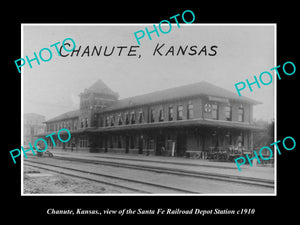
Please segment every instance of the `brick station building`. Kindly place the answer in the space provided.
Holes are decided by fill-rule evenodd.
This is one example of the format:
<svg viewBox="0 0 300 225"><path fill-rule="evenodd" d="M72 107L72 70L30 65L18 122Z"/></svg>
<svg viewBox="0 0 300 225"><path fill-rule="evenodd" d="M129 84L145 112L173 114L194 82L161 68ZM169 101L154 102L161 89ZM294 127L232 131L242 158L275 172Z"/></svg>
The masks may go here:
<svg viewBox="0 0 300 225"><path fill-rule="evenodd" d="M137 96L118 100L119 96L100 80L80 94L80 109L62 114L45 122L47 127L45 135L56 132L62 128L66 128L71 132L72 138L68 143L62 143L56 140L56 147L74 151L131 153L156 155L177 156L195 155L200 158L206 159L209 151L234 151L238 150L244 153L252 153L253 139L253 133L262 129L253 124L253 106L260 102L244 97L239 97L237 94L203 81L201 82ZM53 147L52 141L48 137L48 146Z"/></svg>

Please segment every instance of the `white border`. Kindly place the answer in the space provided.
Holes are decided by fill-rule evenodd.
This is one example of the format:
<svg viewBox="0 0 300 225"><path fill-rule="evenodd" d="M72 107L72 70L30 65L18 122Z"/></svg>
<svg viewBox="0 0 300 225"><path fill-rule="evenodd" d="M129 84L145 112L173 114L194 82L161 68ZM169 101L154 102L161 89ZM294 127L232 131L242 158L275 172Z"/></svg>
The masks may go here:
<svg viewBox="0 0 300 225"><path fill-rule="evenodd" d="M20 146L23 146L24 140L24 134L23 136L24 128L24 118L23 101L23 89L24 91L23 82L23 66L21 69L21 142ZM21 153L22 151L20 158L21 156L21 196L27 195L25 194L24 193L24 188L23 183L24 179L23 174L23 165L24 167L23 158L23 152L20 148ZM23 48L24 44L23 40L24 36L23 29L23 24L21 24L21 58L24 58L24 52Z"/></svg>
<svg viewBox="0 0 300 225"><path fill-rule="evenodd" d="M274 151L274 193L266 193L258 194L260 193L229 194L224 193L224 194L165 194L79 194L81 193L75 194L24 194L23 177L23 151L21 157L21 196L151 196L214 196L277 196L277 153L278 152ZM24 53L23 48L24 44L23 40L24 36L23 29L24 25L37 26L100 26L141 26L157 24L159 23L132 23L128 24L110 23L97 24L85 23L42 23L38 24L34 23L21 23L21 58L25 58L23 56ZM277 65L277 23L228 23L224 24L216 23L205 23L201 24L197 23L190 24L180 24L180 26L274 26L274 67L278 66ZM277 140L277 79L273 79L275 80L274 89L274 142L278 141ZM21 147L24 142L23 137L24 128L23 119L23 89L23 73L24 69L21 67Z"/></svg>
<svg viewBox="0 0 300 225"><path fill-rule="evenodd" d="M277 79L273 79L275 80L274 89L274 142L278 141L277 140ZM277 151L275 151L275 146L274 149L274 173L275 177L274 182L275 187L274 188L274 195L277 196ZM278 66L277 65L277 24L275 24L274 29L274 63L275 63L274 67ZM274 73L275 75L275 72Z"/></svg>

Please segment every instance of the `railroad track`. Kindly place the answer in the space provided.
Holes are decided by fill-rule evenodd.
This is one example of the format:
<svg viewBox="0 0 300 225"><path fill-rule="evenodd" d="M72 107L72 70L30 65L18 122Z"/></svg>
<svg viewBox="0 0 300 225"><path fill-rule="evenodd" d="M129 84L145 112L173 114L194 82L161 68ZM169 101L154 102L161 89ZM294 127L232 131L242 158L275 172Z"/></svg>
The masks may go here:
<svg viewBox="0 0 300 225"><path fill-rule="evenodd" d="M131 158L130 157L130 161L147 162L161 163L166 164L177 165L181 165L185 166L185 165L197 167L209 167L213 168L228 169L236 169L236 167L221 166L217 165L201 165L193 163L188 163L188 164L184 162L177 162L161 161L145 159L139 159ZM118 158L107 156L93 156L97 158L108 159L115 159L128 161L129 159L127 158L122 158L118 157Z"/></svg>
<svg viewBox="0 0 300 225"><path fill-rule="evenodd" d="M110 159L117 160L115 159L122 161L126 161L130 160L130 161L147 162L145 163L150 162L159 163L175 165L181 165L185 166L185 165L197 167L207 167L225 169L236 169L236 167L232 167L215 165L201 165L193 163L188 163L188 164L184 162L178 162L160 161L147 159L133 158L125 158L119 157L103 156L97 156L93 155L94 158L105 159ZM59 153L59 155L69 155L64 153L63 153ZM65 157L68 158L69 156ZM57 157L57 154L56 155Z"/></svg>
<svg viewBox="0 0 300 225"><path fill-rule="evenodd" d="M126 168L131 169L135 169L148 171L160 173L191 177L198 178L210 179L215 180L229 182L244 184L258 186L270 188L274 188L274 181L260 178L250 177L245 177L241 176L224 174L203 172L198 172L187 170L170 168L154 166L130 164L121 162L110 162L103 160L96 159L98 160L69 157L55 156L52 158L62 160L73 161L85 163L105 165L110 166Z"/></svg>
<svg viewBox="0 0 300 225"><path fill-rule="evenodd" d="M55 165L43 162L24 160L24 165L33 167L53 172L69 176L83 179L95 182L100 183L119 188L127 190L130 192L151 194L152 193L176 193L195 194L199 194L199 192L195 192L190 190L159 184L147 182L139 180L127 178L122 177L118 176L84 170L63 166ZM105 178L105 180L102 179Z"/></svg>

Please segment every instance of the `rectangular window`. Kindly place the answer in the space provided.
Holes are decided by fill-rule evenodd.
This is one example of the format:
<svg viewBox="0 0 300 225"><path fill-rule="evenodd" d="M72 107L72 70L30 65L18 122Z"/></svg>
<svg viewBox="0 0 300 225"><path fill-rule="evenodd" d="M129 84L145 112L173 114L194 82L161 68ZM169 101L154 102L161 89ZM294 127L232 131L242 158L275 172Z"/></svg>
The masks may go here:
<svg viewBox="0 0 300 225"><path fill-rule="evenodd" d="M194 117L193 109L193 105L191 101L190 101L187 106L187 119L193 119Z"/></svg>
<svg viewBox="0 0 300 225"><path fill-rule="evenodd" d="M79 144L81 148L85 148L88 147L88 140L86 136L81 136L79 142Z"/></svg>
<svg viewBox="0 0 300 225"><path fill-rule="evenodd" d="M118 125L122 125L123 123L122 116L121 112L118 116Z"/></svg>
<svg viewBox="0 0 300 225"><path fill-rule="evenodd" d="M98 119L99 121L98 122L100 127L104 127L105 125L105 117L101 116L100 115Z"/></svg>
<svg viewBox="0 0 300 225"><path fill-rule="evenodd" d="M218 105L216 104L212 104L212 119L214 119L218 120Z"/></svg>
<svg viewBox="0 0 300 225"><path fill-rule="evenodd" d="M139 114L139 119L138 117L139 123L143 123L143 117L144 119L143 111L140 111Z"/></svg>
<svg viewBox="0 0 300 225"><path fill-rule="evenodd" d="M180 104L177 108L177 120L182 120L183 118L183 106L181 105Z"/></svg>
<svg viewBox="0 0 300 225"><path fill-rule="evenodd" d="M159 122L165 121L164 120L164 114L163 109L160 109L159 112Z"/></svg>
<svg viewBox="0 0 300 225"><path fill-rule="evenodd" d="M242 105L238 108L238 121L240 122L244 122L244 109Z"/></svg>
<svg viewBox="0 0 300 225"><path fill-rule="evenodd" d="M230 106L225 106L225 120L230 121L232 121L232 107Z"/></svg>
<svg viewBox="0 0 300 225"><path fill-rule="evenodd" d="M91 120L92 124L91 126L98 126L97 122L98 124L98 115L96 114L94 114L94 117L92 121Z"/></svg>
<svg viewBox="0 0 300 225"><path fill-rule="evenodd" d="M105 119L105 125L106 127L109 126L109 116L106 116Z"/></svg>
<svg viewBox="0 0 300 225"><path fill-rule="evenodd" d="M115 119L113 114L111 117L110 115L110 126L114 126L115 122Z"/></svg>
<svg viewBox="0 0 300 225"><path fill-rule="evenodd" d="M168 118L169 116L168 120L170 121L173 121L174 117L174 111L172 106L170 106L169 109Z"/></svg>
<svg viewBox="0 0 300 225"><path fill-rule="evenodd" d="M135 124L135 112L131 112L131 124Z"/></svg>
<svg viewBox="0 0 300 225"><path fill-rule="evenodd" d="M155 122L155 116L154 115L155 113L153 109L151 109L150 112L150 121L151 123Z"/></svg>
<svg viewBox="0 0 300 225"><path fill-rule="evenodd" d="M125 113L125 123L126 125L129 124L129 114L127 113Z"/></svg>
<svg viewBox="0 0 300 225"><path fill-rule="evenodd" d="M77 125L78 121L75 121L74 124L74 130L77 130Z"/></svg>

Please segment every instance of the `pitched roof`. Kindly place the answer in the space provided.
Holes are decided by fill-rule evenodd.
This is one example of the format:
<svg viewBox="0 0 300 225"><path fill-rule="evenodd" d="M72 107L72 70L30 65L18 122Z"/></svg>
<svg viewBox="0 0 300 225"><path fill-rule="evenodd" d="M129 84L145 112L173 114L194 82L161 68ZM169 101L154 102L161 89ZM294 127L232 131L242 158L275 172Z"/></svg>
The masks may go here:
<svg viewBox="0 0 300 225"><path fill-rule="evenodd" d="M91 86L87 89L85 89L86 92L95 93L104 94L106 95L110 95L118 97L118 93L117 93L113 91L100 79L98 80Z"/></svg>
<svg viewBox="0 0 300 225"><path fill-rule="evenodd" d="M147 94L121 99L111 106L105 109L105 111L110 111L130 107L141 105L150 104L172 100L202 95L208 95L210 96L226 98L242 102L246 102L252 104L261 104L261 102L248 98L243 96L239 97L238 94L217 86L204 81L199 82L191 84L177 87L159 91L154 92Z"/></svg>
<svg viewBox="0 0 300 225"><path fill-rule="evenodd" d="M72 118L79 117L80 113L80 112L79 108L78 110L75 110L67 112L53 118L46 121L47 122L52 122L62 120L68 119Z"/></svg>
<svg viewBox="0 0 300 225"><path fill-rule="evenodd" d="M248 98L243 96L239 97L238 94L217 86L204 81L199 82L191 84L168 89L154 92L137 96L132 97L118 100L111 106L106 108L104 111L111 111L133 107L148 104L153 104L157 103L171 100L182 99L195 96L204 95L226 98L252 104L260 104L261 102ZM109 88L100 80L99 80L86 90L101 93L112 94L117 95ZM80 110L76 110L67 112L49 120L45 122L59 121L60 120L72 118L79 117L80 113Z"/></svg>

